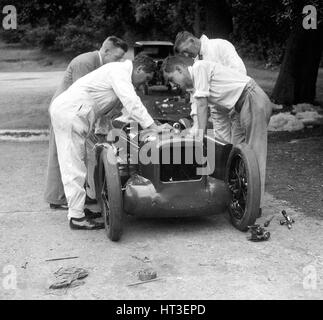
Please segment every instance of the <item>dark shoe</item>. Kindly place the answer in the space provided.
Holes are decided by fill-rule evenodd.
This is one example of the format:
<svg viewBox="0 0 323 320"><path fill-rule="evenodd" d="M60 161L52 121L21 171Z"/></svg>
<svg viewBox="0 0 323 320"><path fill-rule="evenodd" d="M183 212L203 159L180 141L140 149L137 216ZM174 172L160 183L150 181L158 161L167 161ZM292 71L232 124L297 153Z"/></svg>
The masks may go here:
<svg viewBox="0 0 323 320"><path fill-rule="evenodd" d="M96 204L97 204L97 200L95 199L90 198L87 194L86 197L85 204L89 205Z"/></svg>
<svg viewBox="0 0 323 320"><path fill-rule="evenodd" d="M97 222L93 220L86 218L88 217L85 217L81 218L71 218L69 224L71 229L76 230L93 230L104 229L104 223Z"/></svg>
<svg viewBox="0 0 323 320"><path fill-rule="evenodd" d="M68 205L64 204L60 205L54 204L50 204L50 209L61 210L68 210Z"/></svg>
<svg viewBox="0 0 323 320"><path fill-rule="evenodd" d="M84 210L85 217L89 219L96 219L102 217L102 216L101 212L94 212L86 208Z"/></svg>
<svg viewBox="0 0 323 320"><path fill-rule="evenodd" d="M262 215L262 208L259 208L258 217L256 218L260 218Z"/></svg>

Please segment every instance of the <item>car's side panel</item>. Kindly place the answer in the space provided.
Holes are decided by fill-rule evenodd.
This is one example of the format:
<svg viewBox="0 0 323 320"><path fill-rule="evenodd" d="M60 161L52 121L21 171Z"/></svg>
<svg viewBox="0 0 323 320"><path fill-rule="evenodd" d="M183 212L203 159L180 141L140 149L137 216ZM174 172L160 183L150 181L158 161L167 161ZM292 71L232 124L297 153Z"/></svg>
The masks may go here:
<svg viewBox="0 0 323 320"><path fill-rule="evenodd" d="M128 181L125 187L124 196L124 210L129 214L142 217L178 217L201 216L222 213L227 207L230 199L230 195L224 182L211 177L206 177L206 182L202 187L200 181L190 181L170 183L164 188L158 191L151 181L139 175L134 175Z"/></svg>

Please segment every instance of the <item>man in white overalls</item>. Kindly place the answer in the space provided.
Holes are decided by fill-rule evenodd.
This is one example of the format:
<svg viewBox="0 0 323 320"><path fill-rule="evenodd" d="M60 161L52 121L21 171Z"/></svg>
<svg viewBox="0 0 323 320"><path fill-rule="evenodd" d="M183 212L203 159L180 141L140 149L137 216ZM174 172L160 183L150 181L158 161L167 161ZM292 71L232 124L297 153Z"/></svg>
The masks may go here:
<svg viewBox="0 0 323 320"><path fill-rule="evenodd" d="M143 128L147 128L158 131L162 131L164 127L156 125L136 93L135 88L151 80L156 70L156 65L153 59L143 55L136 57L134 61L117 62L109 63L90 73L78 80L52 102L50 109L51 119L57 145L58 157L64 189L68 204L68 216L70 227L74 229L85 229L89 230L103 228L104 224L84 216L84 206L86 194L84 187L87 171L85 160L85 143L88 136L97 120L102 120L102 132L108 133L108 128L104 126L105 120L110 118L117 112L121 102L129 117L140 124Z"/></svg>
<svg viewBox="0 0 323 320"><path fill-rule="evenodd" d="M65 70L63 78L56 91L52 99L52 101L71 86L75 82L82 77L107 63L119 61L124 55L128 48L127 44L121 39L114 36L109 36L103 43L100 50L81 54L74 58L69 64L66 70ZM67 209L67 201L65 196L64 189L61 179L61 174L57 155L57 151L53 129L51 125L50 131L47 175L45 191L45 199L49 204L51 209ZM89 153L88 163L89 177L91 177L91 171L93 172L95 164L95 155ZM93 199L95 196L93 182L88 180L87 182L90 187L87 191Z"/></svg>

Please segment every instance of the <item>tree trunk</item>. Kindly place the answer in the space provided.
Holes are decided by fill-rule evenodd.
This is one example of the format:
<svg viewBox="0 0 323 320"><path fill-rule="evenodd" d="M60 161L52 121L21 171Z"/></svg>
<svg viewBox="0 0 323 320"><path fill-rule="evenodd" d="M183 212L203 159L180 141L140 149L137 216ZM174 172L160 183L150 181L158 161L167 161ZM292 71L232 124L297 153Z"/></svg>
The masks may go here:
<svg viewBox="0 0 323 320"><path fill-rule="evenodd" d="M200 37L201 35L201 19L200 14L201 16L200 7L199 1L195 1L195 7L194 18L194 22L193 26L194 34L196 37Z"/></svg>
<svg viewBox="0 0 323 320"><path fill-rule="evenodd" d="M219 38L228 39L230 34L233 30L233 27L231 9L226 0L204 0L205 6L206 21L205 31L206 35L210 38Z"/></svg>
<svg viewBox="0 0 323 320"><path fill-rule="evenodd" d="M278 78L273 91L272 98L275 103L290 105L300 103L313 103L316 95L316 84L319 66L322 54L323 46L323 37L322 26L315 30L316 29L305 30L300 22L295 30L292 31L287 42L285 53Z"/></svg>

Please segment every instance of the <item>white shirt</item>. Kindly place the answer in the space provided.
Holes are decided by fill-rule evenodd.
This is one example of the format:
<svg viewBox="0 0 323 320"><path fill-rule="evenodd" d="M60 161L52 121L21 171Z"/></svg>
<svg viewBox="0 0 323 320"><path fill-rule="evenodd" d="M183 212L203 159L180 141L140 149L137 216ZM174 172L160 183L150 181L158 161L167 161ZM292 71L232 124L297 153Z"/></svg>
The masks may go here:
<svg viewBox="0 0 323 320"><path fill-rule="evenodd" d="M208 36L202 35L200 39L201 43L200 55L199 60L204 60L219 63L224 66L231 68L241 73L246 75L247 73L245 66L242 60L235 49L235 48L229 41L222 39L208 39Z"/></svg>
<svg viewBox="0 0 323 320"><path fill-rule="evenodd" d="M141 101L134 88L131 77L132 76L133 64L129 59L123 62L114 62L106 64L86 75L78 80L67 90L69 94L76 97L82 93L86 93L95 101L94 111L97 118L101 117L112 112L119 100L121 102L129 117L136 121L144 128L149 127L154 121Z"/></svg>
<svg viewBox="0 0 323 320"><path fill-rule="evenodd" d="M201 43L200 55L196 57L195 62L200 60L214 62L230 68L241 73L241 74L246 75L247 73L245 66L242 60L235 49L235 48L229 41L222 39L210 39L206 36L202 35L200 39ZM196 106L192 97L191 98L191 110L192 108L191 115L197 115Z"/></svg>
<svg viewBox="0 0 323 320"><path fill-rule="evenodd" d="M220 65L222 64L202 60L194 63L193 66L188 67L191 77L193 81L194 89L193 99L198 98L207 98L209 103L215 105L215 108L219 111L230 112L234 107L247 83L249 82L251 78L231 68Z"/></svg>

